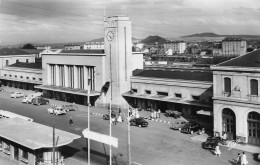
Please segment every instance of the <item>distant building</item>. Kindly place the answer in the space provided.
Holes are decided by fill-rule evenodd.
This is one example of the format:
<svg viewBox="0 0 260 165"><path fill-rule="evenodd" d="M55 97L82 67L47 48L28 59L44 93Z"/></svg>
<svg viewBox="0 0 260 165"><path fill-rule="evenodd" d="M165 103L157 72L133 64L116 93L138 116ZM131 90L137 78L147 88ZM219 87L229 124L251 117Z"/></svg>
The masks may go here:
<svg viewBox="0 0 260 165"><path fill-rule="evenodd" d="M81 48L81 46L76 44L66 44L68 45L63 45L65 46L64 50L80 50Z"/></svg>
<svg viewBox="0 0 260 165"><path fill-rule="evenodd" d="M186 48L186 43L183 41L171 41L164 43L164 48L165 52L170 49L171 49L173 53L181 54L185 52Z"/></svg>
<svg viewBox="0 0 260 165"><path fill-rule="evenodd" d="M36 49L51 49L51 46L47 45L36 45L36 47L35 45Z"/></svg>
<svg viewBox="0 0 260 165"><path fill-rule="evenodd" d="M226 39L222 40L222 52L218 49L213 50L213 55L218 56L218 55L221 56L239 56L246 54L247 44L245 40L238 38L224 38Z"/></svg>
<svg viewBox="0 0 260 165"><path fill-rule="evenodd" d="M82 45L82 49L93 49L100 50L104 50L104 42L86 42L86 44Z"/></svg>

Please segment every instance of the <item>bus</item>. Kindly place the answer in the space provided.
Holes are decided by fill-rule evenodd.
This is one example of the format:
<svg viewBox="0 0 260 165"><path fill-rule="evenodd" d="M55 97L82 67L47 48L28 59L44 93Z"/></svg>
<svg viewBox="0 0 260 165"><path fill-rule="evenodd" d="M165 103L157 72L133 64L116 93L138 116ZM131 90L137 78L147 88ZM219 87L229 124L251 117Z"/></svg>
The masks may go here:
<svg viewBox="0 0 260 165"><path fill-rule="evenodd" d="M18 118L23 119L28 121L32 121L34 120L28 117L17 114L9 111L1 110L0 111L0 119L3 118Z"/></svg>

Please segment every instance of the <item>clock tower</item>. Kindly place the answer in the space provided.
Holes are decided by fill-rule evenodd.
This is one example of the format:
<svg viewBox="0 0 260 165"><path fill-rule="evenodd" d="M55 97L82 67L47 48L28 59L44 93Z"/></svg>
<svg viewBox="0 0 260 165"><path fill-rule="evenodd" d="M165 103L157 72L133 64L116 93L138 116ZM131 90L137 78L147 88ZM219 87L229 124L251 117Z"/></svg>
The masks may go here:
<svg viewBox="0 0 260 165"><path fill-rule="evenodd" d="M104 36L106 60L105 65L105 81L110 83L108 91L105 97L106 104L109 104L112 95L112 105L119 107L124 107L128 104L122 96L122 94L130 90L130 76L132 76L132 71L131 67L132 61L132 39L131 22L128 16L110 16L105 19L104 25L105 23L105 38ZM112 94L111 92L112 89Z"/></svg>

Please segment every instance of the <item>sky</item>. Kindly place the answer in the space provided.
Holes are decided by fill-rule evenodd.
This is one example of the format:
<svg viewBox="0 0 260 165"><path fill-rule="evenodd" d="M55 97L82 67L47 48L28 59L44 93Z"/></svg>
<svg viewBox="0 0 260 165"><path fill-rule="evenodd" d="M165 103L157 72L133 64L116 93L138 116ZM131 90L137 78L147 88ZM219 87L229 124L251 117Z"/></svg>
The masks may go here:
<svg viewBox="0 0 260 165"><path fill-rule="evenodd" d="M152 35L157 35L166 38L175 38L180 36L206 32L212 32L218 34L239 34L260 35L260 0L0 0L0 45L7 45L25 43L63 43L88 41L94 39L104 37L104 16L121 15L128 15L132 23L132 36L138 39L142 39Z"/></svg>

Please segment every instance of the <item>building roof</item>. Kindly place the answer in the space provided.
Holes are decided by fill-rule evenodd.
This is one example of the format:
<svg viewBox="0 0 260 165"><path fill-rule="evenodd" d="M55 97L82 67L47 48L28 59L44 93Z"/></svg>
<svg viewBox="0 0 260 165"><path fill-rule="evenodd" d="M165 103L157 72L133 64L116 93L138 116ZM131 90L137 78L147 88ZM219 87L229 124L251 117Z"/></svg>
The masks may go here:
<svg viewBox="0 0 260 165"><path fill-rule="evenodd" d="M40 63L27 63L21 62L17 62L8 66L13 67L18 67L27 68L42 69L42 64Z"/></svg>
<svg viewBox="0 0 260 165"><path fill-rule="evenodd" d="M7 55L26 55L31 53L29 53L24 51L16 48L0 48L0 57L2 55L6 56Z"/></svg>
<svg viewBox="0 0 260 165"><path fill-rule="evenodd" d="M208 81L213 82L213 76L212 72L197 71L179 70L173 70L175 71L167 70L142 70L138 69L134 71L133 72L133 76L146 77L152 78L156 78L175 79L187 80L202 81Z"/></svg>
<svg viewBox="0 0 260 165"><path fill-rule="evenodd" d="M29 53L30 54L38 54L44 51L46 49L21 49L24 51Z"/></svg>
<svg viewBox="0 0 260 165"><path fill-rule="evenodd" d="M246 41L240 38L226 37L228 38L226 38L223 40L221 40L225 42L226 41Z"/></svg>
<svg viewBox="0 0 260 165"><path fill-rule="evenodd" d="M104 50L94 49L81 49L79 50L63 50L59 53L78 53L93 54L104 54L105 53Z"/></svg>
<svg viewBox="0 0 260 165"><path fill-rule="evenodd" d="M260 67L260 49L259 49L241 56L235 58L219 64L215 66L227 66L244 67Z"/></svg>
<svg viewBox="0 0 260 165"><path fill-rule="evenodd" d="M10 118L8 119L0 119L0 137L2 137L11 141L19 144L33 150L43 148L51 148L53 145L53 128L48 126L18 118ZM55 129L55 134L58 138L57 147L61 146L66 145L70 143L74 140L80 138L81 136L64 131L57 129Z"/></svg>

